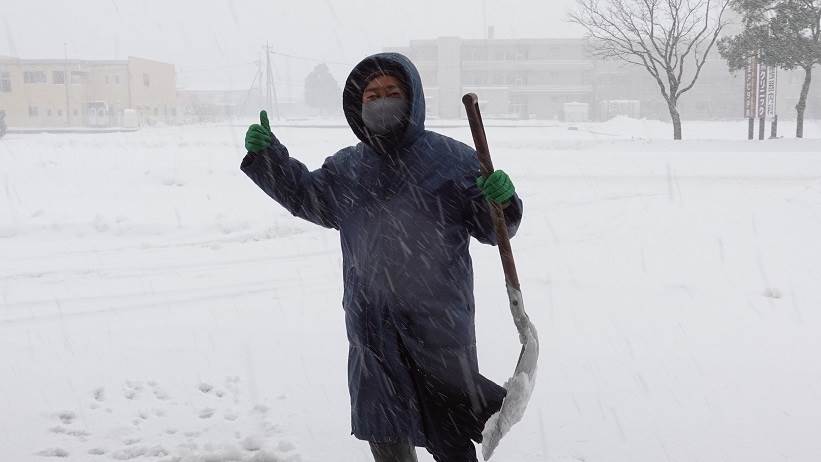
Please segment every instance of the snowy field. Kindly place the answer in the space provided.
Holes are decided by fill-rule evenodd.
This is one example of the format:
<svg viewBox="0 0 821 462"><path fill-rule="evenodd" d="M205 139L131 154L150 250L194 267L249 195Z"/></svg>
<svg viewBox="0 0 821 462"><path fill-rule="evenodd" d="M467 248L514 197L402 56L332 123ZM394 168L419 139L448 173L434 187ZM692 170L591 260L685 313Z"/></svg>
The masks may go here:
<svg viewBox="0 0 821 462"><path fill-rule="evenodd" d="M372 460L366 443L351 438L346 377L347 346L341 304L341 256L336 233L297 220L262 193L239 171L246 120L233 125L154 128L133 133L52 135L9 134L0 143L0 461L361 461ZM525 203L524 219L514 243L526 304L542 338L541 370L531 406L525 418L501 444L493 461L610 462L821 461L821 241L821 122L808 122L806 138L746 142L746 122L684 123L685 142L670 142L670 126L657 122L618 120L603 124L487 128L496 165L510 173ZM508 308L496 249L473 242L480 364L486 376L503 383L514 367L518 346ZM355 141L348 128L274 128L293 155L314 168L337 149ZM469 143L468 128L438 130ZM789 137L793 127L784 121L780 132ZM432 460L423 449L419 460Z"/></svg>

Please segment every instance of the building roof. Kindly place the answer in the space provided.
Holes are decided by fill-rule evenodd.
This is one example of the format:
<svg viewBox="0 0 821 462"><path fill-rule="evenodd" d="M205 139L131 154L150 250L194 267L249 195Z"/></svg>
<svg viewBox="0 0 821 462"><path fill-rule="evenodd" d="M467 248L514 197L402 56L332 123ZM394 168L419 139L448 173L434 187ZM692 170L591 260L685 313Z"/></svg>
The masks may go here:
<svg viewBox="0 0 821 462"><path fill-rule="evenodd" d="M466 44L472 44L491 45L495 44L502 45L547 45L568 44L572 43L574 44L583 43L587 40L581 37L553 38L485 38L478 39L472 38L447 37L442 37L435 39L423 39L410 41L411 46L415 45L434 44L439 40L452 38L457 39Z"/></svg>
<svg viewBox="0 0 821 462"><path fill-rule="evenodd" d="M130 56L125 60L105 60L83 59L44 58L29 59L0 55L0 61L13 62L17 64L44 65L67 65L100 66L110 65L125 66L132 60L140 60L163 64L173 65L173 64L141 57Z"/></svg>

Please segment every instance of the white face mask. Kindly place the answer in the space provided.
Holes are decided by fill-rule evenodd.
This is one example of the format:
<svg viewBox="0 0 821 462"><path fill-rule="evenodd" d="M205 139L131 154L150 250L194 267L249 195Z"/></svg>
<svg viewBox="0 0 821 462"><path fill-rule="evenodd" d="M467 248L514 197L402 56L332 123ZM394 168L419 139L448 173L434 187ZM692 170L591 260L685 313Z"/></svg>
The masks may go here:
<svg viewBox="0 0 821 462"><path fill-rule="evenodd" d="M364 102L362 106L362 119L365 126L372 132L379 135L384 135L392 132L398 129L404 125L408 118L408 103L404 98L388 97L383 97L370 101Z"/></svg>

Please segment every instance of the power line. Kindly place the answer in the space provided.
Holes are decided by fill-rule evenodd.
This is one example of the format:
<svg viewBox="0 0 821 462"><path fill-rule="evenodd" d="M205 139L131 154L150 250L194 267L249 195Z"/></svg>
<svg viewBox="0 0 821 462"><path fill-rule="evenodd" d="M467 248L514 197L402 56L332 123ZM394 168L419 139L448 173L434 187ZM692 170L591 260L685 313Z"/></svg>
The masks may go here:
<svg viewBox="0 0 821 462"><path fill-rule="evenodd" d="M266 106L270 108L273 107L277 120L280 120L279 106L278 105L276 89L274 81L270 57L271 53L271 49L267 41L265 46L266 54Z"/></svg>
<svg viewBox="0 0 821 462"><path fill-rule="evenodd" d="M201 72L207 72L231 68L236 68L242 66L246 66L255 65L257 61L250 61L246 62L231 64L227 64L216 66L201 67L191 68L181 68L176 72L179 74L187 74Z"/></svg>
<svg viewBox="0 0 821 462"><path fill-rule="evenodd" d="M332 61L319 58L315 57L302 56L284 53L279 52L271 51L271 54L290 58L308 61L330 64L335 65L345 66L352 67L355 63L336 61Z"/></svg>

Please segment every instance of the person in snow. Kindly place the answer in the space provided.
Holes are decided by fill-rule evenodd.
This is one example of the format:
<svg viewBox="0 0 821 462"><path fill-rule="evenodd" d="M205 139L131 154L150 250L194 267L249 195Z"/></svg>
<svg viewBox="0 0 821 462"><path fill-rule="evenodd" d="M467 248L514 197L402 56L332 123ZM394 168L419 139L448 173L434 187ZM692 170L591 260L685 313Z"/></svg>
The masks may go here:
<svg viewBox="0 0 821 462"><path fill-rule="evenodd" d="M470 235L487 244L496 245L488 200L503 205L509 234L514 236L522 216L522 204L508 175L500 170L483 179L475 149L448 137L425 129L425 102L419 72L407 57L396 53L382 53L365 58L349 73L343 93L343 110L348 123L360 142L327 158L321 168L312 171L289 155L289 150L272 134L264 110L259 124L250 125L245 140L247 151L240 168L266 193L295 216L340 232L344 283L343 305L349 346L348 377L352 414L352 435L369 443L376 462L416 461L415 446L425 447L438 462L477 461L472 441L481 442L485 421L500 408L506 390L479 374L475 339L473 275L469 246Z"/></svg>

